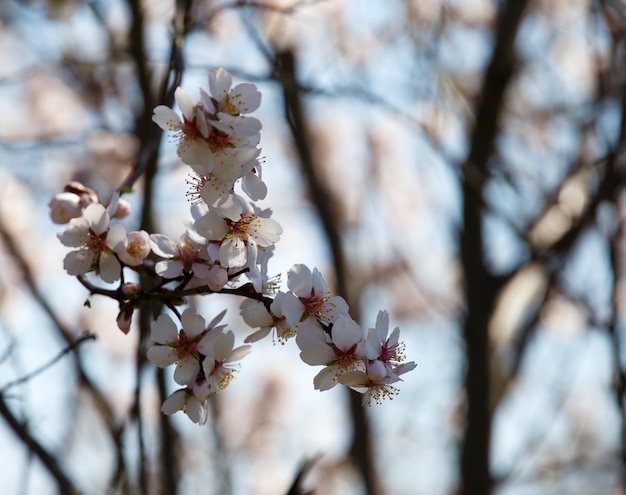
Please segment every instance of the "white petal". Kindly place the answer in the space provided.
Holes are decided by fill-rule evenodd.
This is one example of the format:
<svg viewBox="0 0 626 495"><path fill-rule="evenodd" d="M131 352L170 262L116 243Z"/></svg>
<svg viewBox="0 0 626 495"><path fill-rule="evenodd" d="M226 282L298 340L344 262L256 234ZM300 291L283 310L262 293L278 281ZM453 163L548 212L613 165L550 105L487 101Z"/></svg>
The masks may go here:
<svg viewBox="0 0 626 495"><path fill-rule="evenodd" d="M174 373L174 380L181 385L192 385L195 381L197 375L200 369L200 364L198 360L188 356L179 361Z"/></svg>
<svg viewBox="0 0 626 495"><path fill-rule="evenodd" d="M362 340L363 336L363 332L360 326L350 318L345 316L340 316L335 322L332 329L332 340L341 351L346 351Z"/></svg>
<svg viewBox="0 0 626 495"><path fill-rule="evenodd" d="M289 271L287 284L290 290L298 297L310 297L313 284L312 275L310 270L305 264L296 264Z"/></svg>
<svg viewBox="0 0 626 495"><path fill-rule="evenodd" d="M121 275L121 266L115 256L111 254L102 252L100 256L99 270L99 274L103 281L110 283L117 281Z"/></svg>
<svg viewBox="0 0 626 495"><path fill-rule="evenodd" d="M240 113L249 113L257 110L261 102L261 94L255 85L250 83L242 83L234 87L230 94L231 103L236 106Z"/></svg>
<svg viewBox="0 0 626 495"><path fill-rule="evenodd" d="M280 235L282 234L283 230L280 224L273 219L257 217L255 221L250 225L253 236L258 244L263 247L272 245L280 240Z"/></svg>
<svg viewBox="0 0 626 495"><path fill-rule="evenodd" d="M194 118L194 109L195 103L187 91L179 87L175 91L175 99L178 106L185 117L190 121Z"/></svg>
<svg viewBox="0 0 626 495"><path fill-rule="evenodd" d="M314 389L322 391L328 390L334 387L337 383L337 368L333 366L322 369L314 379Z"/></svg>
<svg viewBox="0 0 626 495"><path fill-rule="evenodd" d="M183 409L187 400L189 394L186 389L179 389L170 395L162 404L161 411L163 414L170 415L174 413Z"/></svg>
<svg viewBox="0 0 626 495"><path fill-rule="evenodd" d="M161 129L171 131L175 131L180 128L181 120L179 116L170 108L163 105L155 107L152 119Z"/></svg>
<svg viewBox="0 0 626 495"><path fill-rule="evenodd" d="M151 234L149 238L151 247L153 252L159 256L165 258L170 258L178 255L177 244L165 235L161 234Z"/></svg>
<svg viewBox="0 0 626 495"><path fill-rule="evenodd" d="M218 216L213 212L209 211L208 213L197 220L194 225L199 234L208 239L218 241L223 239L230 229L224 219Z"/></svg>
<svg viewBox="0 0 626 495"><path fill-rule="evenodd" d="M156 321L152 323L151 332L152 340L161 344L172 343L178 339L178 330L176 325L169 315L163 314L158 317Z"/></svg>
<svg viewBox="0 0 626 495"><path fill-rule="evenodd" d="M156 263L155 268L155 272L160 276L166 278L175 278L183 274L183 263L177 260L165 260Z"/></svg>
<svg viewBox="0 0 626 495"><path fill-rule="evenodd" d="M154 364L159 367L163 368L171 365L175 363L177 359L176 354L174 350L166 346L162 345L154 345L148 349L147 354L147 358Z"/></svg>
<svg viewBox="0 0 626 495"><path fill-rule="evenodd" d="M321 365L327 365L332 362L333 362L336 356L331 347L325 343L321 342L310 342L301 346L300 358L307 364L312 366Z"/></svg>
<svg viewBox="0 0 626 495"><path fill-rule="evenodd" d="M245 299L240 306L240 314L246 324L253 328L258 328L268 326L273 326L274 322L266 307L262 302L251 299Z"/></svg>
<svg viewBox="0 0 626 495"><path fill-rule="evenodd" d="M86 249L81 249L79 250L71 251L64 257L63 266L68 274L73 276L82 275L89 271L94 260L94 253Z"/></svg>
<svg viewBox="0 0 626 495"><path fill-rule="evenodd" d="M86 219L91 230L98 235L108 230L110 221L110 217L103 205L98 203L93 203L86 207L83 213L83 217Z"/></svg>
<svg viewBox="0 0 626 495"><path fill-rule="evenodd" d="M225 360L226 363L236 362L241 360L251 352L252 346L248 345L242 345L232 350Z"/></svg>
<svg viewBox="0 0 626 495"><path fill-rule="evenodd" d="M220 67L209 72L209 87L212 95L218 100L223 100L230 90L232 83L232 77L225 69Z"/></svg>
<svg viewBox="0 0 626 495"><path fill-rule="evenodd" d="M190 307L185 310L181 316L181 320L183 328L188 336L195 336L201 334L205 329L205 320L202 316L197 314L194 308Z"/></svg>

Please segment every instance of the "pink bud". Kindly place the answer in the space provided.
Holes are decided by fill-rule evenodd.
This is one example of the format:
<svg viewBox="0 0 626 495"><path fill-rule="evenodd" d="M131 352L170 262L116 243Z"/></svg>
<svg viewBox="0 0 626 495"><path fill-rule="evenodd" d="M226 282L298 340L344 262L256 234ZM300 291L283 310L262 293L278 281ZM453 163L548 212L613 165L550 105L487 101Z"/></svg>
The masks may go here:
<svg viewBox="0 0 626 495"><path fill-rule="evenodd" d="M138 297L141 292L141 285L136 283L129 282L124 284L123 284L121 288L123 294L128 297L130 298L134 298Z"/></svg>
<svg viewBox="0 0 626 495"><path fill-rule="evenodd" d="M133 303L127 303L122 305L119 313L116 320L118 328L124 333L128 334L132 320L132 316L134 309Z"/></svg>
<svg viewBox="0 0 626 495"><path fill-rule="evenodd" d="M125 218L130 215L131 207L129 202L121 198L119 198L116 209L113 215L114 218L120 219Z"/></svg>

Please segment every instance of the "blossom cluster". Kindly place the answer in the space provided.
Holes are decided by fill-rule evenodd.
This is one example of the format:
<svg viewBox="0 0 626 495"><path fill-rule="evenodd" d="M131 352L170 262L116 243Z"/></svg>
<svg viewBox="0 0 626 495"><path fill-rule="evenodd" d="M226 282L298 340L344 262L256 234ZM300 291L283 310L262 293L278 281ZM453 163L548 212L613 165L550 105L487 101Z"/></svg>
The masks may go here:
<svg viewBox="0 0 626 495"><path fill-rule="evenodd" d="M233 87L231 74L221 68L209 72L208 91L201 88L199 101L179 87L174 94L180 114L163 104L154 108L153 121L163 129L172 133L180 160L191 168L188 197L191 202L191 218L176 241L161 233L130 231L112 220L125 218L131 210L127 202L116 193L105 206L94 191L73 181L49 203L53 222L68 225L58 236L62 244L72 249L63 260L66 273L76 276L93 294L107 295L119 301L118 328L127 333L130 329L133 312L148 300L157 300L170 309L180 325L167 312L160 315L152 325L153 344L146 357L158 367L175 366L174 381L181 386L161 406L166 415L182 409L193 422L206 422L209 396L224 389L234 377L240 360L250 352L252 343L272 334L275 342L283 343L294 337L302 360L309 365L323 367L314 380L315 389L327 390L340 383L364 394L364 403L379 402L398 393L393 384L401 380L400 376L415 367L414 362L404 363L404 346L399 340L398 327L389 334L389 313L380 311L374 328L364 329L351 318L346 300L330 293L320 272L298 263L288 272L287 291L279 291L279 283L268 275L267 264L283 231L270 210L262 210L253 203L266 197L267 187L262 178L259 146L261 123L249 114L258 108L262 98L255 85L244 83ZM189 295L221 293L243 295L240 312L243 321L254 330L241 346L236 347L234 333L221 323L225 310L208 323L190 306L180 313L177 307L186 303ZM150 289L125 280L125 270L150 276ZM116 291L99 287L86 280L89 272L109 284L118 283ZM242 194L235 192L236 183Z"/></svg>

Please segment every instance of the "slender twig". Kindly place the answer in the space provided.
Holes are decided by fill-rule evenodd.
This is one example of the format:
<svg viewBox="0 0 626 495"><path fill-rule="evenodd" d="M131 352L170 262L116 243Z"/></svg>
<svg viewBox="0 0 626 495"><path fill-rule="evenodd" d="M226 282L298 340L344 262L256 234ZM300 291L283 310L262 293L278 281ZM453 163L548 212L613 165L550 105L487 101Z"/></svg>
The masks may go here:
<svg viewBox="0 0 626 495"><path fill-rule="evenodd" d="M89 332L85 332L73 342L66 347L56 356L46 363L27 374L4 385L0 390L0 394L6 393L9 389L22 384L32 379L47 370L63 358L68 353L76 349L77 346L88 340L95 340L96 336Z"/></svg>
<svg viewBox="0 0 626 495"><path fill-rule="evenodd" d="M5 402L3 394L0 392L0 415L30 452L34 454L42 463L45 468L55 481L58 487L59 493L68 495L77 494L78 492L73 483L58 464L57 458L48 452L31 434L25 424L17 419L10 410Z"/></svg>

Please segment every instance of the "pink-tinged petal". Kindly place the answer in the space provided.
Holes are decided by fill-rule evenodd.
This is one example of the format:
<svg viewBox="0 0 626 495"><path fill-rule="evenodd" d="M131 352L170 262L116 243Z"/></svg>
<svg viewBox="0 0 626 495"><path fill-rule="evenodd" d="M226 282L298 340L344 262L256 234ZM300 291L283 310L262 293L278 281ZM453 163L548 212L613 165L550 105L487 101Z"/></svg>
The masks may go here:
<svg viewBox="0 0 626 495"><path fill-rule="evenodd" d="M210 289L216 292L220 290L225 286L228 281L228 274L226 269L221 266L215 265L210 268L206 277L208 285Z"/></svg>
<svg viewBox="0 0 626 495"><path fill-rule="evenodd" d="M178 255L177 244L165 235L161 234L151 234L149 238L151 247L153 252L159 256L165 258L170 258Z"/></svg>
<svg viewBox="0 0 626 495"><path fill-rule="evenodd" d="M232 77L225 69L220 67L209 72L209 86L211 93L216 100L223 100L228 94L232 84Z"/></svg>
<svg viewBox="0 0 626 495"><path fill-rule="evenodd" d="M322 391L328 390L334 387L337 383L337 371L336 367L326 367L317 374L314 379L314 389Z"/></svg>
<svg viewBox="0 0 626 495"><path fill-rule="evenodd" d="M232 350L225 359L225 363L230 363L239 361L249 354L251 352L252 346L248 345L242 345Z"/></svg>
<svg viewBox="0 0 626 495"><path fill-rule="evenodd" d="M196 220L194 225L198 233L204 237L210 240L218 241L223 239L230 229L227 223L223 219L212 212L210 212Z"/></svg>
<svg viewBox="0 0 626 495"><path fill-rule="evenodd" d="M83 213L83 217L86 219L91 230L98 235L108 230L110 222L110 217L103 205L98 203L93 203L86 207Z"/></svg>
<svg viewBox="0 0 626 495"><path fill-rule="evenodd" d="M243 83L236 85L230 93L230 102L236 107L240 113L251 113L259 108L261 101L261 94L255 85L250 83Z"/></svg>
<svg viewBox="0 0 626 495"><path fill-rule="evenodd" d="M321 342L312 342L301 345L300 359L307 364L312 366L323 365L327 365L334 362L336 356L331 347L325 343Z"/></svg>
<svg viewBox="0 0 626 495"><path fill-rule="evenodd" d="M194 116L194 109L195 103L191 96L182 88L178 87L175 91L174 95L176 102L182 113L186 118L187 120L191 121Z"/></svg>
<svg viewBox="0 0 626 495"><path fill-rule="evenodd" d="M175 363L177 359L176 354L174 350L166 346L162 345L154 345L148 349L147 354L147 358L154 364L159 367L163 368L171 365Z"/></svg>
<svg viewBox="0 0 626 495"><path fill-rule="evenodd" d="M64 259L63 266L69 275L75 276L84 274L89 271L94 260L94 253L86 249L79 249L81 250L72 251L67 254Z"/></svg>
<svg viewBox="0 0 626 495"><path fill-rule="evenodd" d="M351 319L349 317L341 316L335 322L332 329L332 339L335 344L340 350L344 351L348 350L363 339L363 331L359 325Z"/></svg>
<svg viewBox="0 0 626 495"><path fill-rule="evenodd" d="M387 347L390 348L398 345L399 339L400 331L399 327L395 327L391 334L387 340L386 343L387 343Z"/></svg>
<svg viewBox="0 0 626 495"><path fill-rule="evenodd" d="M205 320L202 316L197 314L194 308L189 307L182 313L181 318L182 325L185 332L188 336L193 337L202 333L205 329Z"/></svg>
<svg viewBox="0 0 626 495"><path fill-rule="evenodd" d="M153 112L152 120L162 129L168 131L175 131L180 128L181 120L179 116L170 108L164 105L160 105L155 108Z"/></svg>
<svg viewBox="0 0 626 495"><path fill-rule="evenodd" d="M367 374L368 378L374 382L380 382L386 377L388 372L387 368L384 363L379 360L375 360L367 362Z"/></svg>
<svg viewBox="0 0 626 495"><path fill-rule="evenodd" d="M50 215L53 222L57 224L67 224L71 219L80 217L83 206L78 195L70 192L62 192L53 197L49 204L50 210Z"/></svg>
<svg viewBox="0 0 626 495"><path fill-rule="evenodd" d="M197 375L200 369L200 364L198 360L190 356L188 356L181 359L177 365L174 374L174 380L181 385L192 385L195 381Z"/></svg>
<svg viewBox="0 0 626 495"><path fill-rule="evenodd" d="M108 283L112 283L116 281L120 278L121 274L121 266L119 262L115 256L111 254L102 252L100 256L99 270L99 274L103 281Z"/></svg>
<svg viewBox="0 0 626 495"><path fill-rule="evenodd" d="M183 410L190 394L188 393L186 389L179 389L172 393L162 404L161 411L163 414L170 415L178 411Z"/></svg>
<svg viewBox="0 0 626 495"><path fill-rule="evenodd" d="M293 325L299 322L305 310L305 308L301 301L293 293L289 292L282 297L280 311L285 317L289 323Z"/></svg>
<svg viewBox="0 0 626 495"><path fill-rule="evenodd" d="M163 314L158 317L156 321L152 323L151 332L151 336L154 341L161 344L172 343L178 340L178 330L176 325L169 315Z"/></svg>
<svg viewBox="0 0 626 495"><path fill-rule="evenodd" d="M310 269L305 264L296 264L289 271L287 284L290 290L298 297L311 297L311 290L313 286L313 281Z"/></svg>
<svg viewBox="0 0 626 495"><path fill-rule="evenodd" d="M183 263L177 260L165 260L156 263L155 268L155 272L162 277L167 278L175 278L182 275L184 266Z"/></svg>

